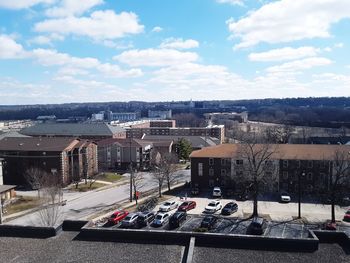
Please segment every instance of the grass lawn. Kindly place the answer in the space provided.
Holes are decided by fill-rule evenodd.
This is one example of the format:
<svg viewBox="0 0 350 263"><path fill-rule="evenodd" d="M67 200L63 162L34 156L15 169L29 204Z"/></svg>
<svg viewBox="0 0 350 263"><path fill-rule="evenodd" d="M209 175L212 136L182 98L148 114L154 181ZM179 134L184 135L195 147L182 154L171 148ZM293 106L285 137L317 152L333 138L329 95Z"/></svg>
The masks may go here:
<svg viewBox="0 0 350 263"><path fill-rule="evenodd" d="M100 173L102 174L98 175L97 179L103 181L111 182L115 182L123 178L123 176L119 174L108 172L104 173Z"/></svg>
<svg viewBox="0 0 350 263"><path fill-rule="evenodd" d="M95 182L91 187L90 189L90 185L89 183L87 184L83 183L79 184L78 188L76 189L75 185L71 185L69 188L69 190L79 192L85 192L97 189L101 187L106 186L106 184Z"/></svg>
<svg viewBox="0 0 350 263"><path fill-rule="evenodd" d="M5 208L7 211L6 215L7 215L22 211L29 209L31 209L40 205L40 201L39 201L38 197L28 197L18 196L19 198L16 202L9 205Z"/></svg>

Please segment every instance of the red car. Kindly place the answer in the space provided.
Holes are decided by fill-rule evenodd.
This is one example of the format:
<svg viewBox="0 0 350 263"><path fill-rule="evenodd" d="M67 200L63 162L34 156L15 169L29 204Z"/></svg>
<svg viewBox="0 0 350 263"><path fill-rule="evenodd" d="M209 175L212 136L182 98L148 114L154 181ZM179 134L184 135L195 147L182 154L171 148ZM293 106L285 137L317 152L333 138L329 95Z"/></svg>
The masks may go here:
<svg viewBox="0 0 350 263"><path fill-rule="evenodd" d="M130 212L122 210L118 210L114 212L108 220L109 223L113 224L117 224L125 218L129 213Z"/></svg>
<svg viewBox="0 0 350 263"><path fill-rule="evenodd" d="M345 214L343 220L343 221L350 222L350 210L348 210Z"/></svg>
<svg viewBox="0 0 350 263"><path fill-rule="evenodd" d="M188 211L195 208L196 206L196 202L194 201L186 201L184 202L179 206L178 211Z"/></svg>

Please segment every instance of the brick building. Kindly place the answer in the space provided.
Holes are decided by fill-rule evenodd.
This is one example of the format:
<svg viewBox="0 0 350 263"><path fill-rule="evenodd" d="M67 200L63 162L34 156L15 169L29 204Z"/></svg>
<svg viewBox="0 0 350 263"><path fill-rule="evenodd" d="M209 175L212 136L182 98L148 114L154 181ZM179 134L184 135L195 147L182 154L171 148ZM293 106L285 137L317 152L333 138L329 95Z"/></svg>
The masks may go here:
<svg viewBox="0 0 350 263"><path fill-rule="evenodd" d="M271 169L266 168L266 172L274 173L272 178L276 178L266 186L269 191L276 191L285 190L291 193L298 191L298 180L300 174L303 190L311 192L318 186L323 187L328 187L329 181L329 176L333 171L333 167L334 155L337 150L349 154L350 150L350 146L340 145L308 145L281 144L273 145L275 151L270 160ZM205 188L219 186L231 188L236 188L240 183L238 178L242 176L251 176L248 174L241 174L247 171L243 168L248 162L239 155L239 144L224 144L216 146L203 148L202 150L194 151L191 155L191 182Z"/></svg>
<svg viewBox="0 0 350 263"><path fill-rule="evenodd" d="M86 140L81 140L73 138L60 138L37 137L15 138L8 137L0 140L0 156L4 159L3 166L3 179L5 184L26 185L24 175L27 170L31 168L37 168L46 172L57 174L60 178L63 185L68 185L73 179L80 178L85 178L96 174L98 170L97 155L97 145L93 142Z"/></svg>

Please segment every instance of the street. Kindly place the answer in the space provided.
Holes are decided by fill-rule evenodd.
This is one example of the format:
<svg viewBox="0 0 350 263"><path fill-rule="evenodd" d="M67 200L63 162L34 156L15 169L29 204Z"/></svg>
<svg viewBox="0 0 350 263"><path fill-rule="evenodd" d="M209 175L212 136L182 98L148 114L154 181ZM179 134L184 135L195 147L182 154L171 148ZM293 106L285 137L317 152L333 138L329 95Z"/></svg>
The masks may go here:
<svg viewBox="0 0 350 263"><path fill-rule="evenodd" d="M113 206L129 198L129 191L130 187L128 179L125 184L120 185L102 190L98 190L84 193L68 194L66 199L66 195L64 192L63 200L67 200L66 205L61 207L60 216L57 225L66 219L85 219L111 206ZM7 224L18 225L26 225L37 226L41 225L40 216L39 212L34 212L5 223ZM150 173L144 172L143 175L143 186L141 192L157 189L157 184ZM180 182L190 181L190 170L181 170L177 172L177 181Z"/></svg>

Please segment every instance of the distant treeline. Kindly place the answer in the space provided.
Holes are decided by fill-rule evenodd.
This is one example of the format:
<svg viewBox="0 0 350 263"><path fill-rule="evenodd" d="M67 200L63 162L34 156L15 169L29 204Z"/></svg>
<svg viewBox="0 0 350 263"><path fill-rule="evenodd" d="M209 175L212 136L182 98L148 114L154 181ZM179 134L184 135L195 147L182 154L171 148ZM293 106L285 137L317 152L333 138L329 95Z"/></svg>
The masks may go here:
<svg viewBox="0 0 350 263"><path fill-rule="evenodd" d="M178 120L181 126L189 124L188 122L194 121L195 126L200 126L205 125L204 121L203 113L215 111L237 111L248 110L250 120L296 125L303 125L323 127L338 127L345 126L350 128L350 98L344 97L339 97L329 98L323 97L321 98L297 98L275 99L240 100L234 101L205 101L195 102L195 108L177 109L173 109L173 114ZM151 103L134 101L136 102L119 102L97 103L73 103L57 105L6 106L0 106L0 120L29 119L35 119L41 115L54 115L60 119L65 119L74 116L87 117L91 117L91 114L106 110L110 110L114 112L126 112L139 111L142 117L146 117L148 109L167 109L169 102L153 102Z"/></svg>

